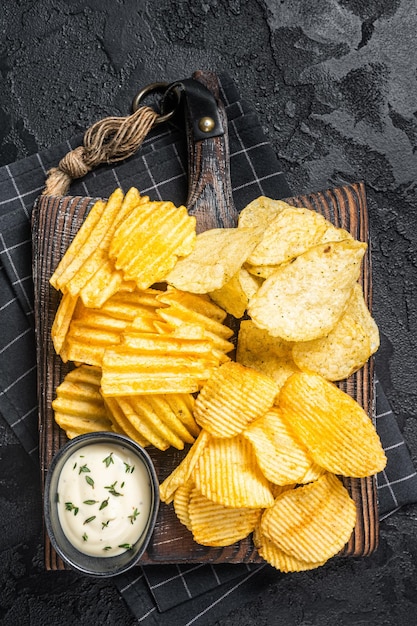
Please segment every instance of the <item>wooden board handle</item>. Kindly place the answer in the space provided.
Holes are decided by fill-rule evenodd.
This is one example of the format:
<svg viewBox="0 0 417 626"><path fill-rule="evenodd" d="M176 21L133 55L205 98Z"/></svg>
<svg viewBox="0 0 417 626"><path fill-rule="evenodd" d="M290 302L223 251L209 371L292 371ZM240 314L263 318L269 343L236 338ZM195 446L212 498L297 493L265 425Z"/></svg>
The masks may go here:
<svg viewBox="0 0 417 626"><path fill-rule="evenodd" d="M191 116L191 109L186 107L186 125L188 149L188 191L187 206L189 213L195 216L197 220L197 233L213 228L225 228L237 226L238 213L234 205L230 175L230 162L226 111L219 95L219 84L216 75L210 72L199 71L193 74L193 79L198 81L208 89L214 97L217 104L217 112L223 128L223 134L203 139L196 139L194 131L195 120Z"/></svg>

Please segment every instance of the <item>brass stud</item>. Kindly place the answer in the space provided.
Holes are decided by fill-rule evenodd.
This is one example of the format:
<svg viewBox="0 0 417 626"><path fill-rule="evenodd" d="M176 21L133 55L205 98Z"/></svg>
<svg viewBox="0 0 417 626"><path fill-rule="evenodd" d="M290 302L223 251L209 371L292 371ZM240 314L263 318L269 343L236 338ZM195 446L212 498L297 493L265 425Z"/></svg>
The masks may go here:
<svg viewBox="0 0 417 626"><path fill-rule="evenodd" d="M205 116L200 119L198 123L198 126L201 131L205 133L209 133L210 132L214 129L215 125L215 121L211 117Z"/></svg>

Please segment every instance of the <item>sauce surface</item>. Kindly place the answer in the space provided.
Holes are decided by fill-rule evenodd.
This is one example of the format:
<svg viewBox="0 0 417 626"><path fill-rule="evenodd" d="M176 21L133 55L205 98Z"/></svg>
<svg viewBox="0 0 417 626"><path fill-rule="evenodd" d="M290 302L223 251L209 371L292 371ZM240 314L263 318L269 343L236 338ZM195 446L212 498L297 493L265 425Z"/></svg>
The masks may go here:
<svg viewBox="0 0 417 626"><path fill-rule="evenodd" d="M69 541L80 551L88 555L106 557L118 555L130 549L141 535L146 525L151 509L151 488L149 475L145 465L135 454L125 447L109 444L90 444L74 452L63 466L58 482L57 500L58 514L63 531Z"/></svg>

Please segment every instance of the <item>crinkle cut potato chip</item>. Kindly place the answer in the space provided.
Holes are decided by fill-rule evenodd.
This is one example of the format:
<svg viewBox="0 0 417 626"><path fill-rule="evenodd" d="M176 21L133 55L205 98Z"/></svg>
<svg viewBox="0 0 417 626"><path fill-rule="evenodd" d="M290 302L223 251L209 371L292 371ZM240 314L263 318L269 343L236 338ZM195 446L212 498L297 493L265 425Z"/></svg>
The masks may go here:
<svg viewBox="0 0 417 626"><path fill-rule="evenodd" d="M208 293L221 288L236 274L260 239L260 229L248 228L219 228L202 232L197 235L194 249L187 257L178 260L174 268L166 278L167 283L181 290L197 293Z"/></svg>
<svg viewBox="0 0 417 626"><path fill-rule="evenodd" d="M187 454L182 460L160 485L160 498L163 503L170 504L173 500L176 492L179 487L186 484L190 480L195 467L202 453L212 438L207 431L202 429L197 438L189 450Z"/></svg>
<svg viewBox="0 0 417 626"><path fill-rule="evenodd" d="M348 377L364 365L379 347L379 331L365 304L362 288L358 282L354 287L346 310L329 334L325 337L307 342L298 342L293 344L292 355L295 363L300 370L315 372L332 381L342 380Z"/></svg>
<svg viewBox="0 0 417 626"><path fill-rule="evenodd" d="M173 504L175 513L179 520L187 529L191 531L191 522L189 512L189 506L190 502L191 494L195 488L195 484L192 480L188 480L188 481L181 485L177 488L174 494Z"/></svg>
<svg viewBox="0 0 417 626"><path fill-rule="evenodd" d="M133 280L140 289L145 289L158 282L165 280L167 275L174 266L179 257L185 257L191 253L195 245L196 237L196 222L195 217L189 216L185 206L176 207L172 202L150 202L138 205L118 227L111 241L109 252L110 258L114 260L115 267L123 272L125 280Z"/></svg>
<svg viewBox="0 0 417 626"><path fill-rule="evenodd" d="M245 508L241 507L237 508L226 507L210 500L200 493L195 487L191 493L188 510L190 529L196 542L202 545L215 547L219 547L231 545L245 538L253 531L261 516L261 509L257 508Z"/></svg>
<svg viewBox="0 0 417 626"><path fill-rule="evenodd" d="M272 337L266 330L258 328L252 320L242 320L239 327L236 356L236 361L247 367L252 368L271 377L275 381L276 385L277 393L288 377L299 370L294 361L292 355L292 350L294 343L286 341L278 337Z"/></svg>
<svg viewBox="0 0 417 626"><path fill-rule="evenodd" d="M304 571L315 569L325 564L327 560L316 562L309 562L297 558L285 552L275 543L266 537L261 531L261 524L258 524L255 529L253 535L254 544L260 556L275 568L284 573Z"/></svg>
<svg viewBox="0 0 417 626"><path fill-rule="evenodd" d="M278 336L288 341L306 341L322 337L329 333L345 310L353 288L359 277L362 259L367 246L364 242L345 240L317 245L276 270L263 284L249 303L248 313L256 325L267 330L273 336Z"/></svg>
<svg viewBox="0 0 417 626"><path fill-rule="evenodd" d="M199 491L210 500L227 507L264 508L272 506L274 500L267 480L258 466L253 448L249 441L239 434L238 436L229 439L211 438L200 455L191 475Z"/></svg>
<svg viewBox="0 0 417 626"><path fill-rule="evenodd" d="M100 392L101 368L82 365L68 372L56 391L56 398L51 402L55 421L66 433L69 438L83 433L112 430L112 425Z"/></svg>
<svg viewBox="0 0 417 626"><path fill-rule="evenodd" d="M309 373L292 374L281 389L278 400L282 415L299 440L303 442L315 462L322 467L335 474L358 478L373 475L383 470L387 460L375 427L365 411L354 399L331 382L318 375Z"/></svg>
<svg viewBox="0 0 417 626"><path fill-rule="evenodd" d="M247 426L243 434L252 443L259 466L266 477L270 482L280 485L288 485L301 482L314 463L306 447L297 440L287 423L282 419L280 407L273 407L262 416Z"/></svg>
<svg viewBox="0 0 417 626"><path fill-rule="evenodd" d="M327 560L337 554L349 540L356 522L356 506L346 489L338 478L332 474L327 473L316 481L285 492L276 499L273 506L266 510L262 517L260 531L264 535L286 553L302 561L317 563Z"/></svg>
<svg viewBox="0 0 417 626"><path fill-rule="evenodd" d="M213 370L212 374L203 386L196 400L194 414L197 423L215 437L232 437L241 432L249 424L272 406L276 395L276 386L271 378L253 369L245 367L238 363L230 361Z"/></svg>

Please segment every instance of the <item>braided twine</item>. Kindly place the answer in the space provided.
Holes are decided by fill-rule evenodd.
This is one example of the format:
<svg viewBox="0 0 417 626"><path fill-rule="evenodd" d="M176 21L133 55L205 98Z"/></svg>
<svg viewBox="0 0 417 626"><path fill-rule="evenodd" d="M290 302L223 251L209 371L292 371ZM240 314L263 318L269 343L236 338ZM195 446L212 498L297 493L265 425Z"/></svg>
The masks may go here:
<svg viewBox="0 0 417 626"><path fill-rule="evenodd" d="M158 113L148 106L139 107L132 115L124 117L108 117L93 124L86 132L84 136L83 145L76 148L64 156L56 167L49 170L42 195L66 195L73 180L84 176L100 164L108 164L123 160L134 154L138 149L158 117Z"/></svg>

